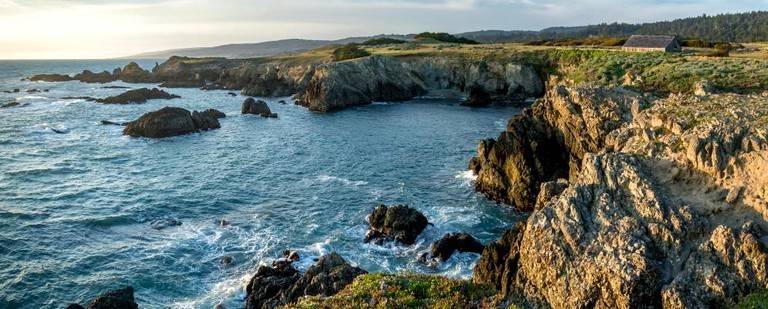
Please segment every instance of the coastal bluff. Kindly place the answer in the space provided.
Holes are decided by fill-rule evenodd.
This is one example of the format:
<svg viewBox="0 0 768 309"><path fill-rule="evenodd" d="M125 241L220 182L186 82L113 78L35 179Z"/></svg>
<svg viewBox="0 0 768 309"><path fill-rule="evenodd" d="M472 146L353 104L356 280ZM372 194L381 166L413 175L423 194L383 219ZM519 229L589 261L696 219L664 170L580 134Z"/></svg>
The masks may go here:
<svg viewBox="0 0 768 309"><path fill-rule="evenodd" d="M29 80L50 82L73 81L106 83L120 80L129 83L159 83L163 87L187 87L208 90L220 89L239 90L245 96L271 97L294 96L297 104L317 112L328 112L343 109L347 107L370 104L376 101L404 101L419 97L461 99L469 96L472 89L488 95L493 101L511 104L522 104L526 99L543 95L544 84L536 69L530 65L490 60L475 60L459 57L392 57L376 55L344 61L316 60L304 62L276 58L252 59L195 58L173 57L149 71L141 69L134 62L110 72L93 73L88 71L72 76L56 74L45 74L33 76Z"/></svg>

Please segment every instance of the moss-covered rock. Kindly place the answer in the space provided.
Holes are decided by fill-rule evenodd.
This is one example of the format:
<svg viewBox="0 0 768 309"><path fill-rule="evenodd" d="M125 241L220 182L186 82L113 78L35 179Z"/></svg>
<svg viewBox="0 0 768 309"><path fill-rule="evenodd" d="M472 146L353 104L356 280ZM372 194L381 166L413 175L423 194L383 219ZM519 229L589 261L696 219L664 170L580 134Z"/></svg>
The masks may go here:
<svg viewBox="0 0 768 309"><path fill-rule="evenodd" d="M496 291L488 285L474 284L467 281L447 279L443 277L424 275L414 275L367 274L359 277L350 285L334 296L325 298L321 297L308 297L300 299L297 303L288 306L288 308L479 308L486 303L490 303Z"/></svg>

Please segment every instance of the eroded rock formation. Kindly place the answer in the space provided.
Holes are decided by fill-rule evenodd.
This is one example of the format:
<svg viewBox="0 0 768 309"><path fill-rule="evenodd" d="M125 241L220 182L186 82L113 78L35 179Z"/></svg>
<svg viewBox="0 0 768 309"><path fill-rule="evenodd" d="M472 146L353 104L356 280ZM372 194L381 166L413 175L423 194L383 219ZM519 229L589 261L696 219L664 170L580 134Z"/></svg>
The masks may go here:
<svg viewBox="0 0 768 309"><path fill-rule="evenodd" d="M273 308L292 303L304 296L332 296L351 283L356 277L368 272L359 268L351 266L340 256L336 253L331 253L322 257L302 275L292 266L293 260L290 255L276 261L271 267L261 265L247 287L246 309L267 308Z"/></svg>
<svg viewBox="0 0 768 309"><path fill-rule="evenodd" d="M149 88L141 88L139 89L129 90L119 95L96 100L96 102L107 104L137 104L144 103L149 100L158 99L168 100L173 99L180 98L180 96L170 94L157 88L147 89Z"/></svg>
<svg viewBox="0 0 768 309"><path fill-rule="evenodd" d="M607 119L586 116L584 111L614 109L606 114L620 115L624 105L598 95L592 104L579 104L584 126L578 132L558 124L563 137L573 133L573 139L565 138L561 150L567 153L569 180L560 179L542 183L531 214L527 221L506 232L500 240L487 246L475 269L473 281L493 284L512 301L534 307L569 308L591 307L602 308L704 308L733 306L743 295L768 288L768 259L765 190L768 152L765 123L758 119L768 115L768 98L754 95L710 94L705 96L676 96L650 102L648 109L630 108L629 118L608 117L608 121L591 122L587 119ZM571 94L585 86L553 86ZM550 124L572 113L549 113ZM546 100L536 104L552 104Z"/></svg>

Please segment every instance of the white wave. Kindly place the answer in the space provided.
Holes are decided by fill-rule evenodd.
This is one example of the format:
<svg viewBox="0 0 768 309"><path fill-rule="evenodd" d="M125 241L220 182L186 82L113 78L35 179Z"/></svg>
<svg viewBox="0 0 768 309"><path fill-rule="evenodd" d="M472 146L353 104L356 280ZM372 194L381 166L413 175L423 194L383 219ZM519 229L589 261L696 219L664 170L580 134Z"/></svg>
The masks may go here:
<svg viewBox="0 0 768 309"><path fill-rule="evenodd" d="M17 101L28 100L41 100L48 99L47 97L30 95L28 96L24 96L16 98Z"/></svg>
<svg viewBox="0 0 768 309"><path fill-rule="evenodd" d="M349 186L362 186L368 184L368 182L364 181L355 181L344 178L333 176L325 175L321 175L316 178L321 182L339 182Z"/></svg>
<svg viewBox="0 0 768 309"><path fill-rule="evenodd" d="M466 186L471 186L472 183L477 180L477 175L473 172L475 171L468 170L464 171L462 171L458 172L455 176L456 179L460 179L462 180L462 184Z"/></svg>
<svg viewBox="0 0 768 309"><path fill-rule="evenodd" d="M67 99L63 100L58 100L51 103L52 104L62 104L66 106L73 104L85 102L85 100L81 99Z"/></svg>

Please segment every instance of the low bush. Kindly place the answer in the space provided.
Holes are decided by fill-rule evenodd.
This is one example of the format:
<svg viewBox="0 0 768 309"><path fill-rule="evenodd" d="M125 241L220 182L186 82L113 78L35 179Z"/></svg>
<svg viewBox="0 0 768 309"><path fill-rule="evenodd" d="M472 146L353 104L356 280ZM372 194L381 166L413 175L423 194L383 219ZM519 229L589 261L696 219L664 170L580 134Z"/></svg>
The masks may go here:
<svg viewBox="0 0 768 309"><path fill-rule="evenodd" d="M446 43L471 44L480 44L473 40L455 36L447 33L441 33L425 32L419 34L415 36L415 39L419 41L429 42Z"/></svg>
<svg viewBox="0 0 768 309"><path fill-rule="evenodd" d="M361 48L356 44L348 44L340 47L333 51L333 61L341 61L369 56L371 54L365 50Z"/></svg>
<svg viewBox="0 0 768 309"><path fill-rule="evenodd" d="M407 43L407 41L397 39L389 38L373 38L361 43L361 45L368 46L393 45Z"/></svg>

